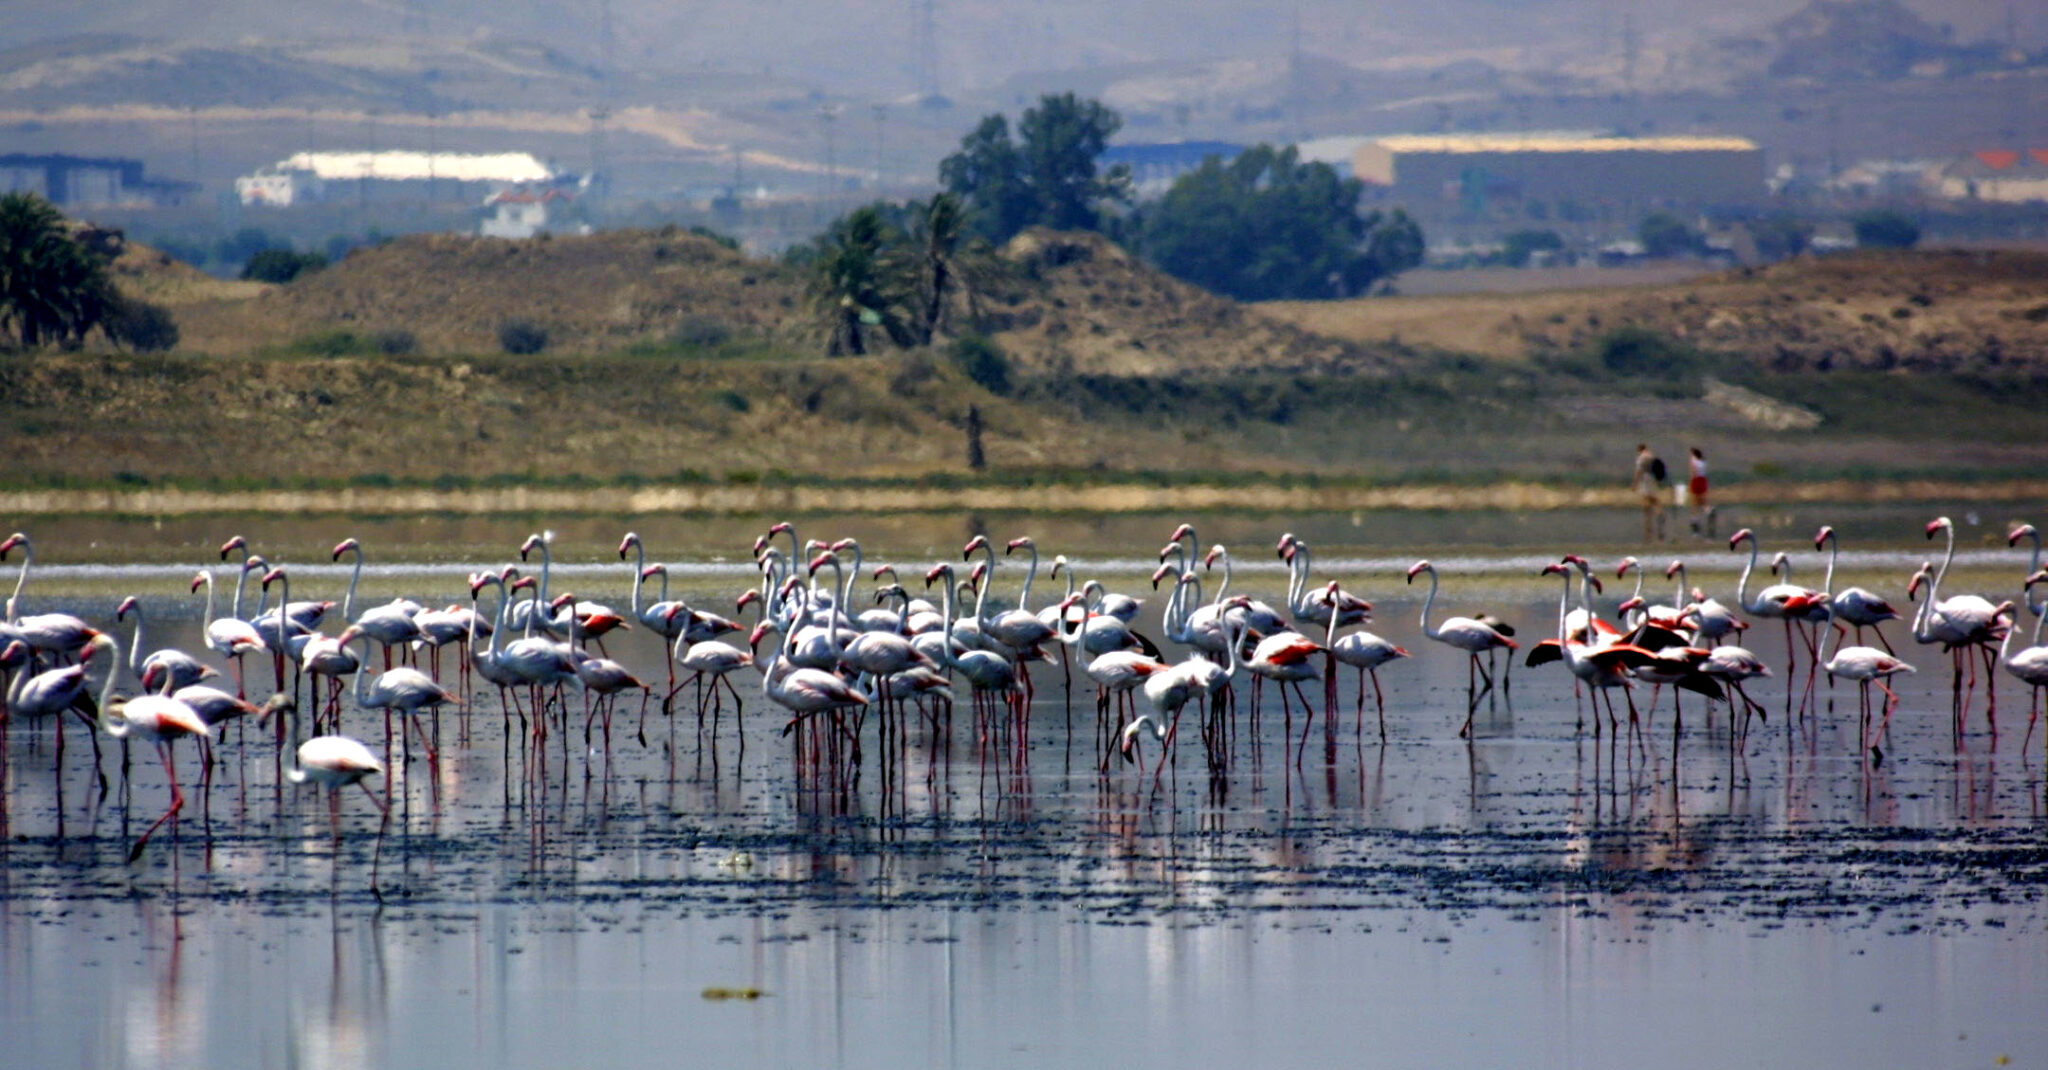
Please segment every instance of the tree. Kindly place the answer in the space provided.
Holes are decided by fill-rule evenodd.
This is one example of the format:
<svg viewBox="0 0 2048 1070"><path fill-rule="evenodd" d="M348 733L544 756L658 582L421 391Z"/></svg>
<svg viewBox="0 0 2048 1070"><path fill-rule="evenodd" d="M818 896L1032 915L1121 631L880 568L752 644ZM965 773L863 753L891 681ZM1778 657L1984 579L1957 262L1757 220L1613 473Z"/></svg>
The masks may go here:
<svg viewBox="0 0 2048 1070"><path fill-rule="evenodd" d="M1704 237L1697 231L1669 213L1657 212L1644 217L1638 228L1638 236L1648 256L1655 258L1665 258L1695 253L1704 248Z"/></svg>
<svg viewBox="0 0 2048 1070"><path fill-rule="evenodd" d="M873 332L879 330L897 345L908 346L916 341L904 315L910 296L900 281L900 272L892 262L891 251L901 240L899 231L888 224L880 207L869 204L839 219L817 242L811 287L813 299L828 324L827 356L866 355Z"/></svg>
<svg viewBox="0 0 2048 1070"><path fill-rule="evenodd" d="M962 196L973 209L978 227L990 240L1001 243L1032 224L1061 229L1100 230L1104 223L1101 205L1129 201L1129 171L1121 164L1098 174L1096 161L1122 123L1116 112L1103 104L1067 93L1044 96L1021 116L1014 141L1007 120L1000 114L987 116L962 140L960 150L941 161L939 178L948 191Z"/></svg>
<svg viewBox="0 0 2048 1070"><path fill-rule="evenodd" d="M1915 246L1921 238L1920 226L1910 217L1892 209L1873 209L1853 217L1852 224L1858 245L1863 247L1905 249Z"/></svg>
<svg viewBox="0 0 2048 1070"><path fill-rule="evenodd" d="M180 336L176 323L169 311L160 306L117 294L108 307L100 326L115 345L124 345L137 352L151 352L168 350L176 347Z"/></svg>
<svg viewBox="0 0 2048 1070"><path fill-rule="evenodd" d="M950 310L956 295L966 303L970 323L979 322L979 298L997 267L986 243L972 233L969 212L959 195L942 192L927 201L910 203L908 215L910 222L905 266L912 278L911 289L915 298L914 328L919 343L928 345L950 329Z"/></svg>
<svg viewBox="0 0 2048 1070"><path fill-rule="evenodd" d="M240 274L241 279L281 284L290 282L298 277L324 269L329 263L328 258L318 253L299 253L287 248L270 248L259 251L249 258Z"/></svg>
<svg viewBox="0 0 2048 1070"><path fill-rule="evenodd" d="M1759 256L1769 260L1780 260L1800 255L1807 249L1815 229L1812 223L1781 213L1754 220L1748 226Z"/></svg>
<svg viewBox="0 0 2048 1070"><path fill-rule="evenodd" d="M1526 267L1535 252L1554 252L1564 249L1563 238L1555 230L1519 230L1506 235L1502 258L1510 267Z"/></svg>
<svg viewBox="0 0 2048 1070"><path fill-rule="evenodd" d="M37 194L15 192L0 198L0 330L10 334L24 349L54 343L70 348L79 345L88 332L98 327L116 297L101 258L70 236L57 209Z"/></svg>
<svg viewBox="0 0 2048 1070"><path fill-rule="evenodd" d="M1160 201L1144 210L1135 229L1143 253L1165 271L1210 290L1244 300L1327 297L1364 292L1375 282L1421 262L1421 229L1402 212L1359 214L1360 182L1341 178L1326 164L1301 162L1295 149L1259 145L1226 162L1215 156L1176 181Z"/></svg>

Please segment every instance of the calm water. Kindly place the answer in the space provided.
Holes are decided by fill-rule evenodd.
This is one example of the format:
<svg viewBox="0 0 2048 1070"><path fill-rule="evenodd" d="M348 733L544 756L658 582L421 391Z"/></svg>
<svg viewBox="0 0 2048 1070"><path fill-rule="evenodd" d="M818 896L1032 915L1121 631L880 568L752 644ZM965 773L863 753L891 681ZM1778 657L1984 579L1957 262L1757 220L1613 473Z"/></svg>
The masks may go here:
<svg viewBox="0 0 2048 1070"><path fill-rule="evenodd" d="M470 721L443 716L438 779L420 753L393 771L389 831L359 790L345 794L338 852L318 792L276 785L270 745L229 730L211 795L201 802L189 745L178 756L189 800L180 831L128 866L126 847L166 802L162 770L139 750L129 784L97 797L82 733L72 731L60 776L48 724L10 725L0 849L0 1028L13 1066L563 1065L1012 1066L1133 1065L1985 1066L2048 1061L2048 868L2041 733L2025 746L2026 698L2005 679L1993 739L1978 695L1961 743L1951 738L1947 667L1922 647L1877 767L1858 752L1854 686L1822 687L1820 713L1786 720L1782 678L1753 689L1772 714L1741 746L1694 698L1674 734L1668 698L1641 738L1584 732L1562 670L1516 670L1511 691L1481 700L1470 745L1454 738L1467 707L1463 658L1417 635L1414 592L1380 573L1355 580L1380 606L1374 629L1418 654L1385 670L1390 742L1355 736L1353 679L1344 676L1335 740L1316 726L1297 768L1270 692L1256 735L1246 717L1227 772L1209 775L1190 711L1165 776L1099 765L1090 694L1075 696L1071 734L1058 666L1041 666L1026 752L978 746L964 686L949 741L913 726L896 763L884 762L871 727L858 784L797 777L781 714L745 680L746 713L701 733L693 713L650 714L643 747L634 699L615 718L610 759L575 726L535 759L507 746L496 694L478 693ZM1533 535L1422 546L1444 565L1448 609L1500 611L1537 636L1555 616L1555 590L1487 562L1564 542L1575 519L1544 518ZM30 581L31 608L109 612L111 586L143 596L155 645L199 646L187 572L79 570ZM386 564L496 561L516 546L522 524L500 520L477 540L437 535L416 555L389 520L384 554L362 527L245 525L259 550L306 562L354 533ZM95 556L38 527L41 562L197 563L235 524L192 521L163 547L122 541ZM555 524L577 588L624 606L616 522ZM895 533L811 520L804 535L857 531L908 566L970 523L958 517ZM734 521L720 544L644 524L653 552L715 565L716 545L742 561L754 526ZM455 570L381 568L365 584L443 602L462 590ZM1171 528L1117 522L1072 544L1097 558L1126 556ZM652 681L665 681L657 644L637 631L609 641L612 654ZM1269 561L1278 523L1214 522L1247 560ZM1380 546L1341 538L1350 518L1311 518L1326 557L1372 558ZM682 578L690 593L729 598L744 579L712 568ZM1843 528L1854 547L1916 551L1911 535ZM1996 598L2024 561L1955 577ZM1725 600L1730 554L1700 549L1701 570ZM293 596L338 598L345 576L315 571ZM1898 597L1897 571L1873 556L1859 581ZM377 715L350 709L347 730L381 747ZM1782 671L1782 639L1758 629L1749 645ZM1240 581L1278 602L1277 573ZM1460 559L1495 578L1461 582ZM386 902L369 893L374 854Z"/></svg>

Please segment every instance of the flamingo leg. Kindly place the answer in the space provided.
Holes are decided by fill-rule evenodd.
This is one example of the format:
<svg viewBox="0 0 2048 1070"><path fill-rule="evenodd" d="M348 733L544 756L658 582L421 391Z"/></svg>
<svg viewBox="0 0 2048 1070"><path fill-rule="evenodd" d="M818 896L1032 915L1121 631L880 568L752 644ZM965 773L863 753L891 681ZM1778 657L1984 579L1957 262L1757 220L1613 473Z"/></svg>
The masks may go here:
<svg viewBox="0 0 2048 1070"><path fill-rule="evenodd" d="M131 865L141 856L150 838L161 825L173 819L182 808L184 800L177 778L171 756L168 742L160 741L157 745L165 770L171 793L171 802L165 812L146 830L129 851L127 860Z"/></svg>

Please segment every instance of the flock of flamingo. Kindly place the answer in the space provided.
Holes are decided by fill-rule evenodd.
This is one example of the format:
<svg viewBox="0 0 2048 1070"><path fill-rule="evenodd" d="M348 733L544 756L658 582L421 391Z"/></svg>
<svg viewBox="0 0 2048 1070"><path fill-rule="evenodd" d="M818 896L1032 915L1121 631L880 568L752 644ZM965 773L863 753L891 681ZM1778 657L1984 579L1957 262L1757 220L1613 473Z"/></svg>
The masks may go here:
<svg viewBox="0 0 2048 1070"><path fill-rule="evenodd" d="M60 775L67 715L86 723L100 767L99 734L156 746L170 787L170 805L131 847L131 862L185 804L170 745L189 736L205 748L227 722L246 716L276 734L280 780L325 786L338 839L339 791L358 784L388 820L390 804L366 785L393 761L395 718L404 755L416 730L431 765L438 736L419 721L447 707L470 713L472 673L497 689L506 735L541 754L550 730L569 736L571 695L582 695L585 742L601 721L607 757L616 702L638 691L643 745L648 704L670 711L687 688L714 744L727 698L741 711L734 674L751 669L765 698L786 710L798 771L858 772L870 713L877 747L895 755L914 715L933 741L951 739L954 686L965 683L983 756L1025 755L1035 689L1031 674L1057 660L1066 680L1069 734L1075 666L1096 686L1095 742L1104 773L1114 755L1135 761L1144 735L1161 745L1154 783L1172 755L1184 709L1194 707L1211 773L1226 770L1237 747L1238 680L1249 679L1252 747L1265 684L1280 693L1287 749L1299 764L1317 711L1302 685L1320 681L1325 735L1334 749L1341 669L1357 674L1354 733L1363 738L1368 680L1386 740L1385 700L1377 671L1411 653L1366 629L1373 607L1335 581L1316 582L1310 545L1289 533L1276 543L1290 581L1280 607L1231 591L1230 555L1183 523L1160 551L1151 585L1165 595L1159 636L1187 650L1173 661L1140 626L1141 601L1079 577L1065 556L1053 557L1049 574L1064 590L1031 609L1041 554L1030 537L1009 540L1002 554L982 535L962 547L962 566L935 564L913 590L888 563L869 568L855 539L803 542L789 523L774 524L752 547L761 583L736 598L734 613L755 612L752 627L669 597L667 572L629 532L617 548L634 570L629 613L551 589L551 536L528 536L515 563L469 577L470 602L433 610L409 599L358 604L364 551L354 538L334 546L332 559L354 558L343 602L292 600L289 574L234 537L220 548L223 562L239 554L232 600L222 613L210 568L195 574L190 591L204 590L204 643L231 673L233 692L211 685L222 670L176 647L149 650L140 602L123 599L113 619L133 622L125 661L116 635L70 614L21 612L35 548L23 533L0 542L0 561L19 549L23 561L0 623L1 721L54 721ZM1881 596L1854 586L1835 590L1836 532L1823 526L1813 543L1830 554L1819 590L1793 585L1788 555L1776 554L1772 582L1749 594L1761 550L1751 530L1736 532L1729 547L1750 546L1731 607L1688 585L1682 561L1664 570L1676 593L1667 605L1645 600L1642 564L1627 557L1615 574L1637 582L1610 622L1595 603L1603 585L1586 558L1568 553L1541 571L1561 580L1555 634L1521 649L1511 624L1485 613L1437 618L1438 570L1423 560L1406 571L1430 580L1419 618L1422 635L1468 654L1467 738L1481 697L1506 681L1517 655L1530 667L1561 661L1592 702L1594 732L1620 728L1613 693L1624 699L1632 732L1644 728L1633 686L1671 687L1676 718L1682 691L1730 705L1734 741L1763 710L1744 684L1773 674L1759 657L1734 642L1753 620L1781 622L1786 635L1786 714L1806 715L1818 673L1860 684L1860 737L1874 762L1898 699L1887 678L1912 670L1880 627L1902 615ZM2040 537L2030 524L2011 531L2007 545L2034 542L2020 601L2036 617L2029 645L2014 652L2015 602L1941 593L1955 550L1954 526L1945 516L1926 525L1926 537L1947 536L1947 556L1910 576L1911 638L1950 653L1954 669L1954 730L1960 735L1979 672L2002 666L2039 696L2048 683L2048 647L2041 646ZM638 625L668 646L666 683L648 684L607 654L604 637ZM384 714L383 753L341 731L349 678L355 707ZM990 603L997 568L1022 554L1027 564L1012 608ZM260 704L249 701L244 659L269 660L274 694ZM458 649L456 686L443 683L442 646ZM301 701L311 710L312 737L299 741ZM1874 726L1871 687L1886 697ZM1205 598L1204 579L1220 570L1222 582ZM1794 675L1802 649L1808 661L1804 685ZM252 576L257 604L245 611Z"/></svg>

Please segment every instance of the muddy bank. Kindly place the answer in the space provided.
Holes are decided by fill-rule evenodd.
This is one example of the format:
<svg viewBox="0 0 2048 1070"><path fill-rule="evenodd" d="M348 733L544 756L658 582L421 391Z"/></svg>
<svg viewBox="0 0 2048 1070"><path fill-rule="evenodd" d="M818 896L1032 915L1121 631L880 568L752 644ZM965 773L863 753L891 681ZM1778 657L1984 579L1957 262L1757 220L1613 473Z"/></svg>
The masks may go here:
<svg viewBox="0 0 2048 1070"><path fill-rule="evenodd" d="M0 515L38 515L357 514L442 513L473 515L540 513L626 514L891 513L971 511L1021 511L1106 514L1167 511L1509 510L1514 511L1631 507L1636 501L1627 488L1517 482L1481 485L1316 486L1146 485L1135 483L1032 486L969 486L685 485L613 487L506 487L455 489L369 487L314 490L77 489L0 492ZM1953 503L2037 500L2048 496L2048 480L2007 480L1963 483L1934 480L1834 481L1741 484L1716 490L1715 501L1723 505L1916 502Z"/></svg>

